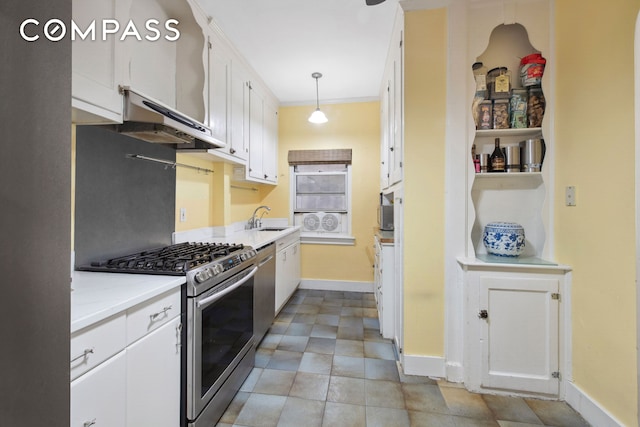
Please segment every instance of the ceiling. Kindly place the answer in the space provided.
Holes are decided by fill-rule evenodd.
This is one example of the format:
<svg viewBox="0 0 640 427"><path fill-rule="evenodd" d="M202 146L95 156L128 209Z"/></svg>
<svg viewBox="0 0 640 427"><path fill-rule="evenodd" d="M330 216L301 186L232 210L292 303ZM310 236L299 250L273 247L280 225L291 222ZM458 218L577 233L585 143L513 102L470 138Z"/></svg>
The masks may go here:
<svg viewBox="0 0 640 427"><path fill-rule="evenodd" d="M283 105L315 104L316 93L315 80L310 76L314 71L324 74L319 80L319 91L320 103L354 101L378 98L398 0L387 0L375 6L367 6L364 0L197 0L204 10L216 23Z"/></svg>

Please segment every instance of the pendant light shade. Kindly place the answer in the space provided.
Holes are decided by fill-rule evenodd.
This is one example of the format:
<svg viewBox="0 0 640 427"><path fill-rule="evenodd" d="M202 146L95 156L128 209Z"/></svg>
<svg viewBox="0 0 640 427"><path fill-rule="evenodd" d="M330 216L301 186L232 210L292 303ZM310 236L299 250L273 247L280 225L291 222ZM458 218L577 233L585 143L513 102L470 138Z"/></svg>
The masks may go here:
<svg viewBox="0 0 640 427"><path fill-rule="evenodd" d="M320 110L319 105L318 79L322 77L322 74L318 72L313 72L312 76L316 81L317 108L311 115L308 120L309 122L319 124L326 123L328 120L325 114Z"/></svg>

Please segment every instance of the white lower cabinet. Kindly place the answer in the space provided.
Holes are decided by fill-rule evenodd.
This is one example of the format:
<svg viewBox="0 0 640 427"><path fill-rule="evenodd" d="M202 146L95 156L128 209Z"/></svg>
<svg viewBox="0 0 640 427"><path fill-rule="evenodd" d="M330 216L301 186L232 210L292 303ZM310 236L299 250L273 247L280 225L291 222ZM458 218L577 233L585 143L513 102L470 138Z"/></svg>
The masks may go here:
<svg viewBox="0 0 640 427"><path fill-rule="evenodd" d="M152 298L111 317L73 333L71 337L71 427L103 426L108 427L136 427L140 426L173 427L180 425L180 350L181 342L180 287Z"/></svg>
<svg viewBox="0 0 640 427"><path fill-rule="evenodd" d="M394 339L394 324L395 319L394 312L394 244L382 243L379 237L375 235L375 253L374 280L375 296L377 307L380 326L380 332L383 337L389 339Z"/></svg>
<svg viewBox="0 0 640 427"><path fill-rule="evenodd" d="M178 426L180 422L180 339L181 320L178 316L171 321L128 347L126 351L126 366L127 370L126 387L127 402L126 409L126 426Z"/></svg>
<svg viewBox="0 0 640 427"><path fill-rule="evenodd" d="M300 252L300 232L297 231L276 242L276 278L275 301L275 312L278 313L298 287L301 279L301 272L300 263L301 259Z"/></svg>
<svg viewBox="0 0 640 427"><path fill-rule="evenodd" d="M71 382L70 393L71 402L70 427L105 426L126 426L126 420L126 352L122 351L103 363Z"/></svg>
<svg viewBox="0 0 640 427"><path fill-rule="evenodd" d="M468 271L466 275L465 344L465 383L471 391L485 391L489 390L521 393L531 395L559 396L561 391L562 369L565 351L563 347L566 342L563 326L569 297L568 280L562 270L538 271L531 269L526 272L498 268L493 271Z"/></svg>

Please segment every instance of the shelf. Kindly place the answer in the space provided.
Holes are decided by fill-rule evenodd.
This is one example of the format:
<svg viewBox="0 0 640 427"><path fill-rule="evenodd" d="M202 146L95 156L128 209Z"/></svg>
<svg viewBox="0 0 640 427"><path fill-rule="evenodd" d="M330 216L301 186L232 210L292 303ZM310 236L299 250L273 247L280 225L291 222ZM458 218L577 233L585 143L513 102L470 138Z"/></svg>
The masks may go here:
<svg viewBox="0 0 640 427"><path fill-rule="evenodd" d="M531 265L557 266L559 264L537 257L530 256L528 257L510 257L500 256L488 254L477 254L476 257L479 260L486 263L503 264Z"/></svg>
<svg viewBox="0 0 640 427"><path fill-rule="evenodd" d="M499 129L494 129L476 130L476 137L485 137L518 136L528 136L533 135L538 133L542 134L542 128L538 127L534 128L521 128Z"/></svg>
<svg viewBox="0 0 640 427"><path fill-rule="evenodd" d="M516 179L520 178L527 179L533 177L539 177L543 174L540 172L501 172L495 173L490 172L486 173L475 173L476 179Z"/></svg>

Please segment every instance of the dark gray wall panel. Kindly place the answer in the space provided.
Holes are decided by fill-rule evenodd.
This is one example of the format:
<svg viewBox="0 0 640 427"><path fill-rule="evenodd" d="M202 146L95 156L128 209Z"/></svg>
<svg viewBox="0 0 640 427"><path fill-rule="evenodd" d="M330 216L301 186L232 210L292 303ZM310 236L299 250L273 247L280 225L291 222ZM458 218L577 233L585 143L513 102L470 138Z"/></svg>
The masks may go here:
<svg viewBox="0 0 640 427"><path fill-rule="evenodd" d="M175 168L150 161L127 158L127 154L135 154L175 162L176 153L173 148L160 144L152 144L119 134L101 126L78 126L76 130L76 182L75 247L76 265L81 266L94 261L170 244L175 225Z"/></svg>
<svg viewBox="0 0 640 427"><path fill-rule="evenodd" d="M2 296L0 302L0 426L32 426L69 427L69 372L71 199L71 41L65 40L53 43L43 39L29 44L19 36L20 23L27 18L34 18L43 23L54 17L69 23L71 16L71 0L5 0L0 3L0 121L0 236L0 271Z"/></svg>

